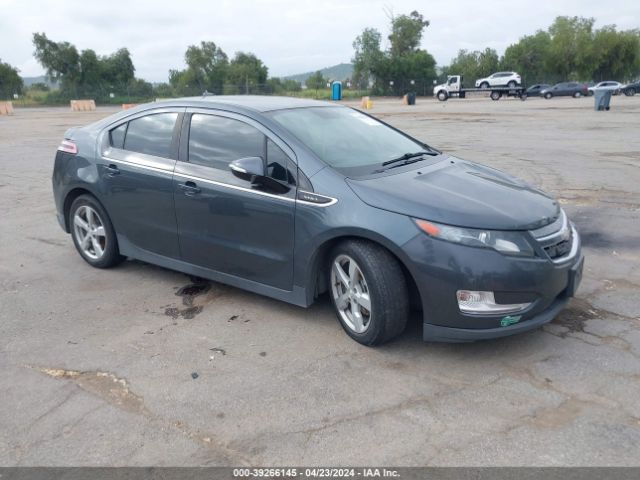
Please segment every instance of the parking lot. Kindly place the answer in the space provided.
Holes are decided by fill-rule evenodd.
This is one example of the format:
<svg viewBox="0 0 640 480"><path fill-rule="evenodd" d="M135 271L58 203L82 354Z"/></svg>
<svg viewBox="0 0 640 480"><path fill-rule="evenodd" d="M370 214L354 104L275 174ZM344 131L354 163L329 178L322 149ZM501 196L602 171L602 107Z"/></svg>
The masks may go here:
<svg viewBox="0 0 640 480"><path fill-rule="evenodd" d="M566 98L492 101L482 98L441 102L420 97L416 106L402 106L399 100L373 100L372 114L455 156L484 163L518 176L557 197L582 235L586 260L584 279L577 296L557 319L542 329L514 337L471 344L423 343L418 314L400 339L378 348L366 348L349 339L338 324L327 296L307 310L133 260L106 272L88 267L56 222L50 179L55 151L67 127L89 123L118 110L100 106L96 112L70 112L68 108L16 108L14 116L0 118L0 465L319 465L581 465L640 465L640 137L640 97L614 97L609 112L594 112L592 99Z"/></svg>

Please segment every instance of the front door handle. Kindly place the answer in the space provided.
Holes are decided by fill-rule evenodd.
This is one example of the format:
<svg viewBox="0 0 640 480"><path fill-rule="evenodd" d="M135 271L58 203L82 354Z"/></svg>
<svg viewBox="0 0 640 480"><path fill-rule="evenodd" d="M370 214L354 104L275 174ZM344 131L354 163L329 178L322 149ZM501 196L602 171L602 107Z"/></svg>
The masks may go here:
<svg viewBox="0 0 640 480"><path fill-rule="evenodd" d="M178 187L183 191L185 195L189 196L193 196L201 192L201 189L194 183L196 182L188 181L183 184L182 183L178 184Z"/></svg>
<svg viewBox="0 0 640 480"><path fill-rule="evenodd" d="M118 167L114 164L110 164L106 167L107 175L111 177L112 177L121 173Z"/></svg>

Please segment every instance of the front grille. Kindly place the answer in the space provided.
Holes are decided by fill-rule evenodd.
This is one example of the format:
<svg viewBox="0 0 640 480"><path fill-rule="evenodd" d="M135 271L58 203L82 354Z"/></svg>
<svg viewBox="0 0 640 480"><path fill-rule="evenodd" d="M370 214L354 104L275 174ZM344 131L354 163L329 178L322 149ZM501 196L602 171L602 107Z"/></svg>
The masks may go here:
<svg viewBox="0 0 640 480"><path fill-rule="evenodd" d="M571 252L574 240L572 228L563 210L561 215L552 223L536 230L530 232L551 259L555 261L560 260Z"/></svg>
<svg viewBox="0 0 640 480"><path fill-rule="evenodd" d="M548 255L551 259L555 259L563 257L569 254L572 246L573 237L572 235L568 240L564 240L556 244L551 245L543 248Z"/></svg>

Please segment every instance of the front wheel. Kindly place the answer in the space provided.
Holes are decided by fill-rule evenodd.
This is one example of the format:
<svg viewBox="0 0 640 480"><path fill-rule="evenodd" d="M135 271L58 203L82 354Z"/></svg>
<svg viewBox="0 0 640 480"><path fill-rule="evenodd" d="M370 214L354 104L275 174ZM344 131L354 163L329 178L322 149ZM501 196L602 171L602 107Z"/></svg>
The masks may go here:
<svg viewBox="0 0 640 480"><path fill-rule="evenodd" d="M440 101L445 101L448 99L448 95L446 91L442 90L438 92L437 97Z"/></svg>
<svg viewBox="0 0 640 480"><path fill-rule="evenodd" d="M489 88L489 83L487 82L483 82L480 84L480 88L482 89L486 89Z"/></svg>
<svg viewBox="0 0 640 480"><path fill-rule="evenodd" d="M545 99L551 99L553 95L550 93L546 93L544 96Z"/></svg>
<svg viewBox="0 0 640 480"><path fill-rule="evenodd" d="M636 92L635 88L628 88L624 90L625 95L628 96L633 96L637 93Z"/></svg>
<svg viewBox="0 0 640 480"><path fill-rule="evenodd" d="M343 328L349 336L361 344L369 346L377 345L392 339L404 331L409 314L409 304L407 284L402 270L396 259L381 246L362 240L351 240L340 244L331 252L328 276L330 284L329 289L336 314Z"/></svg>
<svg viewBox="0 0 640 480"><path fill-rule="evenodd" d="M575 98L580 98L582 94L580 93L582 92L575 92L573 96Z"/></svg>
<svg viewBox="0 0 640 480"><path fill-rule="evenodd" d="M115 231L107 214L103 207L92 195L81 195L72 202L69 214L69 219L71 226L71 233L75 247L84 260L91 265L98 268L109 268L125 260L119 253Z"/></svg>

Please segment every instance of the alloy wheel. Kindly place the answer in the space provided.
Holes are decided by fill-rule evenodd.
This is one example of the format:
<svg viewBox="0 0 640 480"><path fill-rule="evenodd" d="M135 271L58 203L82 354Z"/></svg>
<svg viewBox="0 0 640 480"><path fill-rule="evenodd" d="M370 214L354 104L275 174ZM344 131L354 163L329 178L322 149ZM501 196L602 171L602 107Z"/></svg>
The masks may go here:
<svg viewBox="0 0 640 480"><path fill-rule="evenodd" d="M104 255L107 240L104 225L96 210L87 205L82 205L76 211L73 218L74 232L79 247L86 256L93 260L98 260Z"/></svg>
<svg viewBox="0 0 640 480"><path fill-rule="evenodd" d="M371 298L367 283L361 269L353 258L342 253L334 261L331 268L331 289L334 302L340 317L346 326L355 333L362 334L368 330L371 320Z"/></svg>

